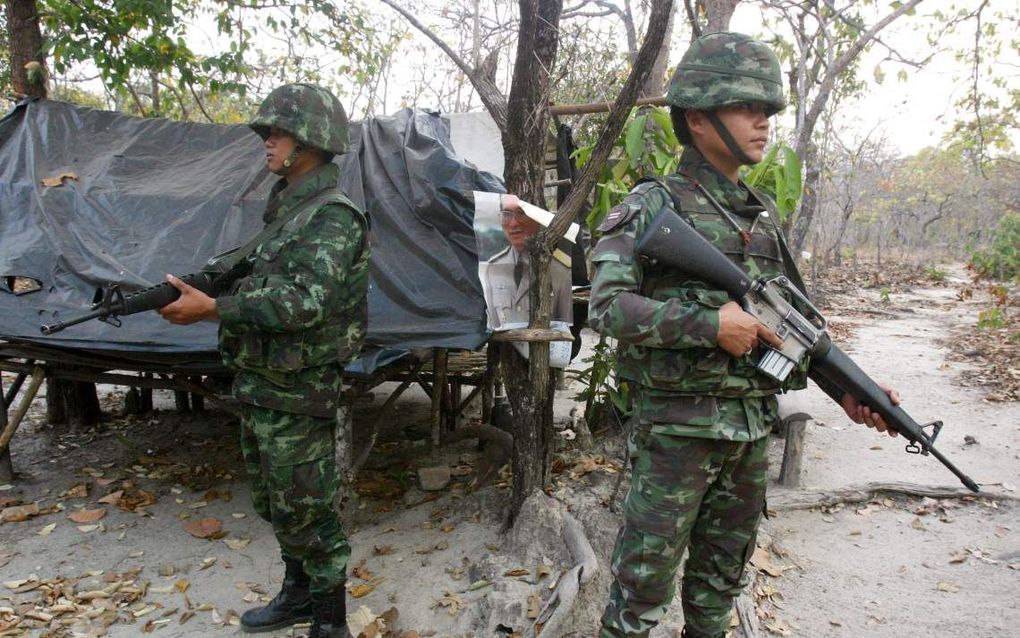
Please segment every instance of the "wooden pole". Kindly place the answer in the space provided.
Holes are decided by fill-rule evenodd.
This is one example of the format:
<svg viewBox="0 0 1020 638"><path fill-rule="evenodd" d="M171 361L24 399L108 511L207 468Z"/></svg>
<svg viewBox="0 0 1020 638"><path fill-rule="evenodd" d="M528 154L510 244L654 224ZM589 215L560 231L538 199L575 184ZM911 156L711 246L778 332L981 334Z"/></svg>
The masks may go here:
<svg viewBox="0 0 1020 638"><path fill-rule="evenodd" d="M440 446L441 438L443 396L445 392L447 372L447 348L435 348L433 360L433 384L431 418L433 451L437 452Z"/></svg>
<svg viewBox="0 0 1020 638"><path fill-rule="evenodd" d="M0 434L0 457L9 457L9 444L16 430L25 416L41 385L45 378L43 367L36 365L32 373L32 379L12 419L4 425L3 430ZM6 402L3 406L4 420L6 420ZM10 480L10 476L4 480Z"/></svg>
<svg viewBox="0 0 1020 638"><path fill-rule="evenodd" d="M594 102L596 103L550 105L549 110L550 114L555 116L589 114L603 112L611 112L615 102ZM653 98L642 98L635 100L634 106L666 106L665 97L655 97Z"/></svg>

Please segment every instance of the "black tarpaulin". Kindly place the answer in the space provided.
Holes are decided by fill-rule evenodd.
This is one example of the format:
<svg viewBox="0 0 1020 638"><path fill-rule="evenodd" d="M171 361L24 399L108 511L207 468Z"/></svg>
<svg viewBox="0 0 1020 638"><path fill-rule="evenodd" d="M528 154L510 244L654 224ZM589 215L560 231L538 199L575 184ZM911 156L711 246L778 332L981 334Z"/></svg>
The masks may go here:
<svg viewBox="0 0 1020 638"><path fill-rule="evenodd" d="M0 277L27 277L41 281L42 290L17 296L0 285L0 338L74 349L121 352L125 356L208 353L216 350L215 325L171 326L153 312L124 317L121 329L93 320L48 337L38 327L87 311L99 287L115 283L127 291L161 282L166 271L181 274L198 270L210 256L239 245L259 231L265 199L276 177L266 170L261 140L245 126L187 123L133 117L44 100L22 102L0 122ZM343 188L370 213L372 250L367 355L383 350L423 347L477 348L485 339L484 303L477 275L477 257L472 225L471 190L503 190L498 180L457 159L450 143L448 124L437 114L405 110L391 117L374 118L353 126L351 151L338 159ZM61 186L44 187L42 180L66 174Z"/></svg>

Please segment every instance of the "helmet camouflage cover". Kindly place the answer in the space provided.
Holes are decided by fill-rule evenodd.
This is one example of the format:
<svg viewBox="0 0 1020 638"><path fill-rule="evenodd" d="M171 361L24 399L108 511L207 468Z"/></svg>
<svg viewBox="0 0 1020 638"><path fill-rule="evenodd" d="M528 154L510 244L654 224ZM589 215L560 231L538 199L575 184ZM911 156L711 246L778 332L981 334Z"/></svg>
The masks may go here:
<svg viewBox="0 0 1020 638"><path fill-rule="evenodd" d="M667 104L684 109L711 110L728 105L750 102L764 103L770 116L785 108L781 69L777 57L767 45L742 34L730 32L706 34L697 39L686 52L671 79L666 97Z"/></svg>
<svg viewBox="0 0 1020 638"><path fill-rule="evenodd" d="M281 86L273 90L261 104L255 116L248 125L265 140L268 136L271 128L275 127L292 135L302 144L321 149L334 154L343 154L347 148L349 137L349 123L343 107L337 98L325 88L313 84L298 83Z"/></svg>

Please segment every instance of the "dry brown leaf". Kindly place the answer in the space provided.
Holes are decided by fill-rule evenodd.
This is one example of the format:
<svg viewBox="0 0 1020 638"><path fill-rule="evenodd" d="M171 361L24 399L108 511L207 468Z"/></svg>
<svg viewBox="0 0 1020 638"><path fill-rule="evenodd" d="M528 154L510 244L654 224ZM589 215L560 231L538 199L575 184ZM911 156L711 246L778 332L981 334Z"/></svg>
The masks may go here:
<svg viewBox="0 0 1020 638"><path fill-rule="evenodd" d="M76 523L83 524L89 524L94 523L103 518L107 513L104 508L99 508L95 509L84 509L73 512L67 515L66 517Z"/></svg>
<svg viewBox="0 0 1020 638"><path fill-rule="evenodd" d="M223 540L231 549L236 550L240 550L246 547L251 541L251 539L243 538L229 538Z"/></svg>
<svg viewBox="0 0 1020 638"><path fill-rule="evenodd" d="M531 573L528 569L518 568L507 570L503 575L505 576L514 577L526 576Z"/></svg>
<svg viewBox="0 0 1020 638"><path fill-rule="evenodd" d="M759 570L773 577L781 577L784 571L771 563L769 552L761 547L756 547L750 560L751 564Z"/></svg>
<svg viewBox="0 0 1020 638"><path fill-rule="evenodd" d="M356 598L360 598L365 596L372 592L384 579L383 577L376 577L366 583L347 588L352 597Z"/></svg>
<svg viewBox="0 0 1020 638"><path fill-rule="evenodd" d="M374 555L386 555L393 554L395 550L391 546L387 545L374 545Z"/></svg>
<svg viewBox="0 0 1020 638"><path fill-rule="evenodd" d="M22 522L39 515L41 512L37 503L31 503L25 505L13 506L5 508L0 512L0 522L8 523L15 522Z"/></svg>
<svg viewBox="0 0 1020 638"><path fill-rule="evenodd" d="M184 529L194 537L206 539L215 538L222 533L222 524L217 518L206 518L204 519L196 519L187 521L183 525Z"/></svg>
<svg viewBox="0 0 1020 638"><path fill-rule="evenodd" d="M174 583L174 587L178 592L183 593L187 591L190 586L190 582L185 579L179 579Z"/></svg>
<svg viewBox="0 0 1020 638"><path fill-rule="evenodd" d="M65 179L71 179L77 181L78 177L76 173L68 171L65 171L55 176L44 178L41 181L42 186L49 187L58 187L62 186Z"/></svg>
<svg viewBox="0 0 1020 638"><path fill-rule="evenodd" d="M145 508L157 502L157 498L155 494L146 490L140 489L125 489L123 494L115 504L121 510L133 512Z"/></svg>
<svg viewBox="0 0 1020 638"><path fill-rule="evenodd" d="M70 498L86 498L88 495L88 485L84 482L79 482L68 489L65 495Z"/></svg>
<svg viewBox="0 0 1020 638"><path fill-rule="evenodd" d="M380 617L385 623L387 628L391 628L395 626L396 622L399 617L399 612L396 607L391 607L382 613Z"/></svg>
<svg viewBox="0 0 1020 638"><path fill-rule="evenodd" d="M451 616L456 616L461 610L465 604L465 602L457 593L448 591L445 595L438 600L436 604L438 606L445 607Z"/></svg>
<svg viewBox="0 0 1020 638"><path fill-rule="evenodd" d="M16 498L4 495L0 495L0 510L19 505L22 504L20 500Z"/></svg>
<svg viewBox="0 0 1020 638"><path fill-rule="evenodd" d="M939 581L937 585L937 590L943 592L952 593L956 593L960 591L960 586L956 584L945 581Z"/></svg>
<svg viewBox="0 0 1020 638"><path fill-rule="evenodd" d="M101 498L96 502L113 505L116 505L119 500L123 496L124 490L118 490L113 492L112 492Z"/></svg>
<svg viewBox="0 0 1020 638"><path fill-rule="evenodd" d="M368 581L372 579L373 575L371 571L365 566L367 561L363 558L352 570L352 575L362 580Z"/></svg>
<svg viewBox="0 0 1020 638"><path fill-rule="evenodd" d="M540 595L532 594L528 598L528 606L527 617L530 619L536 619L540 613L541 603Z"/></svg>

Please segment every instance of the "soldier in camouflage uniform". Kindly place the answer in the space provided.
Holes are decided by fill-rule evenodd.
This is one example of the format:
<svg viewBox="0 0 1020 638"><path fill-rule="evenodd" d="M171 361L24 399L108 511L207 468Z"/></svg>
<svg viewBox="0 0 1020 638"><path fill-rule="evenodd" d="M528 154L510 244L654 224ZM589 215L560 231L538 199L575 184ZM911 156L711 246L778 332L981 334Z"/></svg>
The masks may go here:
<svg viewBox="0 0 1020 638"><path fill-rule="evenodd" d="M781 340L729 298L726 292L638 260L633 246L660 210L672 209L753 277L771 278L785 272L773 202L739 180L739 167L761 161L768 136L768 117L785 107L779 63L767 46L737 33L716 33L701 37L690 47L674 74L667 95L675 131L685 146L676 175L641 182L606 218L593 257L595 266L589 316L592 328L619 340L617 376L633 388L635 415L628 443L633 475L612 560L614 579L602 621L601 638L644 636L663 618L675 594L676 573L685 549L690 548L683 578L684 635L690 638L723 638L729 626L732 602L744 586L744 567L754 549L756 531L765 501L768 429L778 417L776 393L805 387L806 362L781 384L755 370L758 342L781 346ZM843 404L852 419L885 430L880 417L846 397Z"/></svg>
<svg viewBox="0 0 1020 638"><path fill-rule="evenodd" d="M267 631L312 619L310 638L347 637L344 588L350 548L333 506L340 481L333 448L344 364L354 358L361 348L367 321L368 252L367 218L338 187L339 171L331 157L347 150L348 122L341 104L329 91L313 85L296 84L279 87L267 97L249 126L264 139L268 169L282 177L273 188L263 217L267 225L288 215L290 219L274 234L262 241L247 260L247 275L237 280L227 295L212 299L168 274L168 279L183 295L159 312L170 321L183 324L203 319L219 319L219 348L225 364L236 372L232 393L243 405L241 441L256 512L273 525L286 567L282 590L267 606L247 611L240 620L245 631Z"/></svg>

